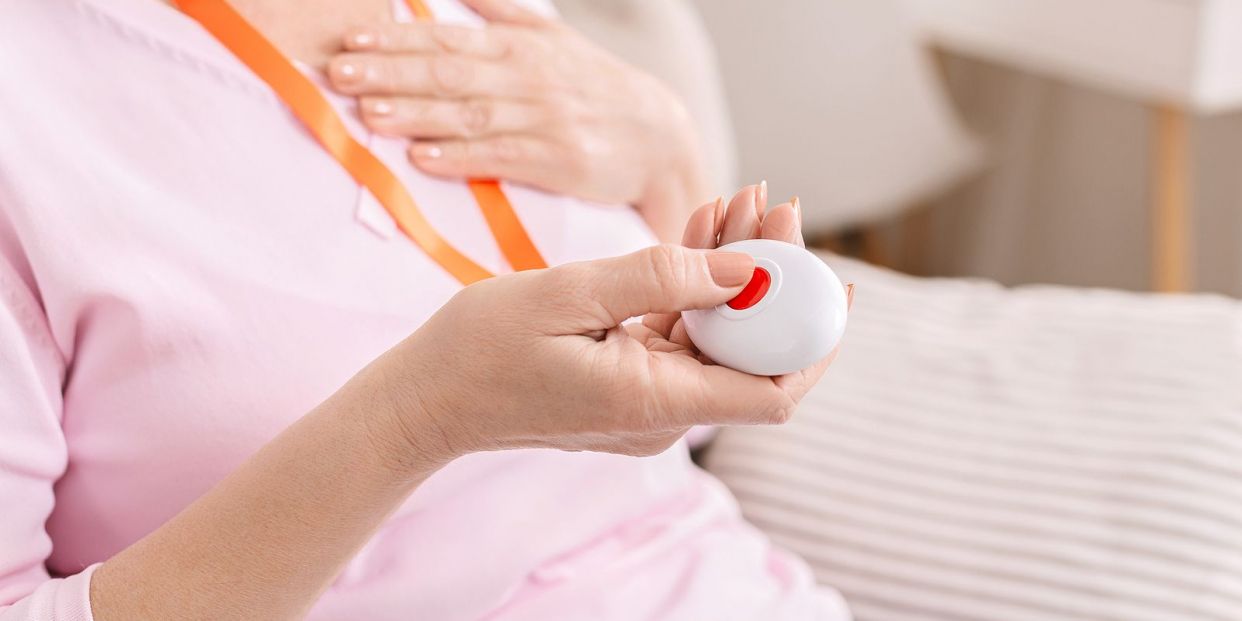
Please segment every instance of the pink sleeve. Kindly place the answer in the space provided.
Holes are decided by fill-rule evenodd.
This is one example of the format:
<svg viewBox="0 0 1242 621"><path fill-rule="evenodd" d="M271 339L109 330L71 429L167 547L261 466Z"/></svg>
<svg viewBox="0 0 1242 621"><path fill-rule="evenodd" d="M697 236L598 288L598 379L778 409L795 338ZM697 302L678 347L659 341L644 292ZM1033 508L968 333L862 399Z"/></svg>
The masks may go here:
<svg viewBox="0 0 1242 621"><path fill-rule="evenodd" d="M12 231L0 217L0 508L0 621L90 621L89 582L93 566L65 579L51 579L45 565L53 546L44 526L55 503L53 485L68 465L66 442L61 425L61 385L66 364L52 339L28 266Z"/></svg>
<svg viewBox="0 0 1242 621"><path fill-rule="evenodd" d="M90 577L97 565L93 565L79 573L63 579L44 579L34 591L12 605L0 607L0 621L93 621L89 600L89 587Z"/></svg>

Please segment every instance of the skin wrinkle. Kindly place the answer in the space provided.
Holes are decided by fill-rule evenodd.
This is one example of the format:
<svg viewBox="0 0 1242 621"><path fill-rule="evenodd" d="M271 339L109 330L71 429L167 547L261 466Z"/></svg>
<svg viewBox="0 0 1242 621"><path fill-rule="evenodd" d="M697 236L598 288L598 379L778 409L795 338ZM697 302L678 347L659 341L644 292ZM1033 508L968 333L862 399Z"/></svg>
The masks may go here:
<svg viewBox="0 0 1242 621"><path fill-rule="evenodd" d="M325 403L288 429L216 488L164 526L101 566L91 586L97 621L135 618L136 612L169 619L175 610L247 610L264 618L293 619L304 611L381 521L421 481L456 456L474 452L533 447L601 451L643 456L659 454L678 440L688 426L704 424L749 424L786 419L797 395L781 390L771 381L716 367L701 367L688 343L669 342L670 333L653 331L651 323L673 329L679 324L674 312L643 325L621 326L611 319L661 309L721 304L742 288L715 285L703 251L660 246L621 257L493 278L463 289L405 341L379 358ZM191 580L202 586L201 575L249 584L248 590L177 589L178 581ZM581 336L597 327L609 330L602 343ZM153 588L135 599L129 586L146 580ZM520 316L505 309L561 309ZM714 203L695 211L704 221L715 213ZM220 532L246 532L244 537L221 537ZM402 443L377 442L376 438L404 438ZM613 285L601 290L588 285L603 281ZM566 336L557 326L578 326ZM357 425L357 416L371 417L367 424ZM298 515L294 522L273 516ZM387 391L398 397L376 398Z"/></svg>
<svg viewBox="0 0 1242 621"><path fill-rule="evenodd" d="M677 311L687 305L707 307L725 302L741 288L715 285L701 252L667 248L573 266L497 277L458 293L411 336L384 354L265 445L210 490L156 530L101 564L89 586L95 620L239 618L300 619L375 531L424 479L455 458L472 452L537 446L570 451L593 450L629 455L652 455L675 443L688 424L748 424L767 405L801 397L778 391L770 380L697 363L687 342L678 341ZM642 167L614 161L612 176L550 190L581 196L605 190L618 194L660 195L663 206L639 205L645 217L659 217L678 232L693 201L692 164L651 156L651 152L682 155L685 127L655 124L663 136L640 149L653 136L636 134L626 153ZM370 9L380 2L333 3L326 0L309 0L288 14L273 9L280 0L238 0L238 4L290 49L305 50L311 60L325 49L312 20L329 21L334 37L351 19L325 20L336 7ZM555 25L540 33L553 49L582 51L583 63L550 65L566 73L586 67L619 68L567 30ZM604 318L649 314L655 307L670 312L645 326L622 327ZM615 107L618 134L650 120L625 115L625 107ZM641 90L644 79L621 71L612 85ZM613 282L608 291L565 286L570 275L582 282ZM662 178L612 178L633 169ZM598 328L610 331L602 343L583 336ZM545 175L563 170L544 162ZM553 302L548 291L561 291Z"/></svg>
<svg viewBox="0 0 1242 621"><path fill-rule="evenodd" d="M633 205L663 241L675 241L687 215L686 207L707 199L705 164L697 149L697 130L683 103L656 79L624 63L564 25L531 13L491 22L486 29L465 31L431 23L375 24L366 44L357 44L357 29L344 38L347 53L332 60L331 83L343 94L366 97L380 95L395 99L421 98L489 100L490 118L514 118L513 127L481 132L470 122L451 120L420 122L410 106L396 105L391 116L362 115L372 130L405 136L413 141L409 154L412 163L429 174L446 177L499 177L604 203ZM383 72L404 74L402 78L380 77L369 84L347 81L338 69L343 58L370 63ZM431 62L432 68L411 69Z"/></svg>

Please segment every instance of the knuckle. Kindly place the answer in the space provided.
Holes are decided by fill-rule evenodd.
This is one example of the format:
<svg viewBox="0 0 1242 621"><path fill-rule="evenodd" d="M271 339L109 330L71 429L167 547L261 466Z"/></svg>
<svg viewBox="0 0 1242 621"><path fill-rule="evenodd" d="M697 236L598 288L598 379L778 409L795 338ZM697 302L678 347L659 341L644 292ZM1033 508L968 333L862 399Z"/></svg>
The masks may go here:
<svg viewBox="0 0 1242 621"><path fill-rule="evenodd" d="M489 100L476 99L467 101L461 104L459 112L464 131L468 135L478 135L486 132L491 128L494 117L494 106Z"/></svg>
<svg viewBox="0 0 1242 621"><path fill-rule="evenodd" d="M520 272L516 275L529 275L532 290L537 291L537 306L546 309L550 307L561 310L576 309L581 306L582 300L590 298L584 294L591 279L589 272L583 264L571 263L544 270Z"/></svg>
<svg viewBox="0 0 1242 621"><path fill-rule="evenodd" d="M459 94L467 89L473 77L473 67L469 62L449 56L439 56L431 59L431 73L435 88L442 94L448 95Z"/></svg>
<svg viewBox="0 0 1242 621"><path fill-rule="evenodd" d="M529 157L531 154L527 144L523 141L513 137L503 137L496 139L491 146L495 158L500 161L511 162L520 160Z"/></svg>
<svg viewBox="0 0 1242 621"><path fill-rule="evenodd" d="M683 290L688 282L687 271L687 265L684 254L678 248L668 244L661 244L645 250L648 267L659 285L661 290L666 292Z"/></svg>
<svg viewBox="0 0 1242 621"><path fill-rule="evenodd" d="M472 141L464 141L459 145L460 159L472 163L476 163L493 159L493 151L492 147L489 143Z"/></svg>
<svg viewBox="0 0 1242 621"><path fill-rule="evenodd" d="M436 102L418 99L412 99L404 102L398 108L400 116L412 126L422 129L430 129L436 124L435 119L439 118Z"/></svg>
<svg viewBox="0 0 1242 621"><path fill-rule="evenodd" d="M392 59L385 58L368 65L367 74L368 80L375 84L381 91L389 93L399 93L409 81L408 71L403 65L393 63Z"/></svg>
<svg viewBox="0 0 1242 621"><path fill-rule="evenodd" d="M598 179L597 167L601 165L597 158L593 158L589 152L573 144L556 145L554 153L558 160L558 166L568 177L576 179Z"/></svg>
<svg viewBox="0 0 1242 621"><path fill-rule="evenodd" d="M791 421L796 410L796 403L791 400L786 400L772 409L768 417L768 424L775 425L784 425Z"/></svg>
<svg viewBox="0 0 1242 621"><path fill-rule="evenodd" d="M592 270L586 263L571 263L548 270L545 274L548 281L547 286L555 295L548 296L549 300L576 301L584 297L584 293L588 288L593 278Z"/></svg>

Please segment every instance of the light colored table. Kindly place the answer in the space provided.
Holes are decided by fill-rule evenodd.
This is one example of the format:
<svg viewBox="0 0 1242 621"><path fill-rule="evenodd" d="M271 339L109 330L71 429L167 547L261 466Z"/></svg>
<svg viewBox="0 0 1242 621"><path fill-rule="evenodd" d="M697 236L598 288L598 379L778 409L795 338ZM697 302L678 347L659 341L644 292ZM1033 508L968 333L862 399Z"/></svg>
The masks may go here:
<svg viewBox="0 0 1242 621"><path fill-rule="evenodd" d="M906 0L924 32L935 46L969 56L981 57L1035 72L1114 91L1149 103L1152 111L1151 173L1152 287L1159 291L1179 291L1191 288L1191 182L1193 170L1190 158L1188 122L1190 115L1215 113L1242 106L1242 0Z"/></svg>

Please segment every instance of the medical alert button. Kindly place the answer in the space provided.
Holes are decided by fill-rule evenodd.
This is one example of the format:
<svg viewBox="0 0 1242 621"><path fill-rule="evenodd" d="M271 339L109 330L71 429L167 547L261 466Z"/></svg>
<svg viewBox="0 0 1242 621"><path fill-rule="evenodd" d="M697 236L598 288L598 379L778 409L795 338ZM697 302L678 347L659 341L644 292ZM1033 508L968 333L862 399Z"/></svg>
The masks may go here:
<svg viewBox="0 0 1242 621"><path fill-rule="evenodd" d="M735 310L744 310L753 306L760 301L770 288L771 278L769 272L761 267L756 267L750 281L738 295L728 302L727 306Z"/></svg>
<svg viewBox="0 0 1242 621"><path fill-rule="evenodd" d="M717 363L746 373L769 376L782 375L806 368L825 358L839 342L845 329L847 309L846 291L837 276L815 255L796 245L772 240L746 240L722 246L719 250L748 253L755 258L756 267L752 279L735 298L715 308L682 312L682 316L688 335L699 350Z"/></svg>

